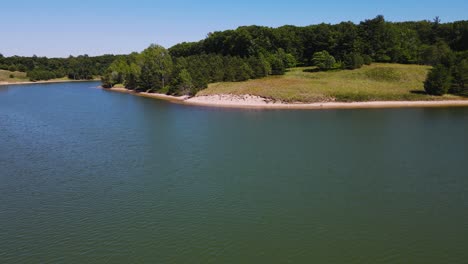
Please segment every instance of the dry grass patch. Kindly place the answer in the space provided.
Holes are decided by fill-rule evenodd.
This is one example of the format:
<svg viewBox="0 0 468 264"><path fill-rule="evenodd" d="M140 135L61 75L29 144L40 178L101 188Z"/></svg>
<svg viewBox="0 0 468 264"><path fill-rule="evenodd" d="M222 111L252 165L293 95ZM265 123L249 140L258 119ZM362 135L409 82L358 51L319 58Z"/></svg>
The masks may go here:
<svg viewBox="0 0 468 264"><path fill-rule="evenodd" d="M17 71L13 72L5 70L0 70L0 82L10 82L8 83L24 82L29 81L29 78L27 77L25 72L21 72ZM10 77L13 76L13 78Z"/></svg>

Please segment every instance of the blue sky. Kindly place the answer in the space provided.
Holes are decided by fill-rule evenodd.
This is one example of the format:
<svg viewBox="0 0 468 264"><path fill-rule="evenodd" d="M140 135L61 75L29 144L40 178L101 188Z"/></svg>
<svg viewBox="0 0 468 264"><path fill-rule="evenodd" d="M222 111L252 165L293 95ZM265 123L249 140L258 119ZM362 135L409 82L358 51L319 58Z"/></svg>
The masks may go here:
<svg viewBox="0 0 468 264"><path fill-rule="evenodd" d="M209 1L205 0L193 1L169 0L164 1L138 0L127 1L115 0L80 0L76 1L60 0L16 0L0 3L0 18L1 24L0 53L8 56L15 55L30 56L34 54L39 56L60 57L83 54L96 55L113 53L124 54L134 51L141 51L152 43L157 43L167 47L183 41L196 41L204 38L208 32L236 28L242 25L280 26L286 24L302 26L324 22L333 23L348 21L358 22L382 14L390 21L423 20L440 16L443 22L468 19L468 0L425 1L397 0L390 1L364 0L346 1L342 0L328 1L300 1L296 0L282 1L263 0Z"/></svg>

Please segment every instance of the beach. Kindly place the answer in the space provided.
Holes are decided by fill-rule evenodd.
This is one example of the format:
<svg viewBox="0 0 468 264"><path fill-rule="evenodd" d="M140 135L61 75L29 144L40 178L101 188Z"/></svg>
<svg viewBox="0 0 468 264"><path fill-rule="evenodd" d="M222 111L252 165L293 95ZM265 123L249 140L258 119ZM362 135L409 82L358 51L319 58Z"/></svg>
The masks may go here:
<svg viewBox="0 0 468 264"><path fill-rule="evenodd" d="M337 102L287 103L253 95L235 95L229 94L205 95L192 97L186 96L176 96L154 93L143 92L139 93L123 88L111 88L106 90L131 94L151 98L170 101L176 103L188 105L213 107L234 108L273 109L358 109L381 108L406 108L429 107L468 107L468 100L446 100L424 101L378 101L356 102Z"/></svg>

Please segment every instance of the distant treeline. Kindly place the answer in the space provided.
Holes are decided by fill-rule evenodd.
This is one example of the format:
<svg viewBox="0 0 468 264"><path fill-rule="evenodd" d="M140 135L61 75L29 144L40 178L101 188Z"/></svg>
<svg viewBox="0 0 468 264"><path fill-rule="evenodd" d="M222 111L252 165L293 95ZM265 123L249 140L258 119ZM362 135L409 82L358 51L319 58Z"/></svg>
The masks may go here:
<svg viewBox="0 0 468 264"><path fill-rule="evenodd" d="M135 89L165 92L175 94L193 94L206 87L208 83L223 81L243 81L249 79L259 78L272 74L283 74L288 67L316 65L319 70L342 69L355 69L372 62L387 62L411 64L444 65L451 86L464 84L464 80L453 83L452 72L459 80L463 80L463 68L466 63L468 46L468 21L461 21L450 23L443 23L437 18L432 21L406 22L391 23L386 21L382 15L372 19L366 20L358 24L344 22L334 25L322 24L303 27L287 26L275 28L256 26L239 27L238 29L211 33L205 39L198 42L176 44L168 50L154 44L142 53L134 53L126 57L118 58L109 68L103 78L103 85L108 88L116 84L121 84L130 89ZM452 91L465 90L459 87Z"/></svg>
<svg viewBox="0 0 468 264"><path fill-rule="evenodd" d="M114 55L106 55L94 57L90 57L86 55L75 57L71 56L67 58L51 58L32 56L34 57L22 57L18 56L6 57L0 54L0 69L5 70L26 72L29 79L33 81L67 77L76 80L81 80L92 79L101 76L114 60L120 56Z"/></svg>

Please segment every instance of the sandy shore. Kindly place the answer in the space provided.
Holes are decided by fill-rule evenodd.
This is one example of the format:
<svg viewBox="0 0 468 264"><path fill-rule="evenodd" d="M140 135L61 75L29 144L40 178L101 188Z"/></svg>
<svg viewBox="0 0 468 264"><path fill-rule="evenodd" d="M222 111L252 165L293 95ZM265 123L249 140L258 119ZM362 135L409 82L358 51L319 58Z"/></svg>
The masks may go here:
<svg viewBox="0 0 468 264"><path fill-rule="evenodd" d="M17 82L13 83L7 82L0 82L0 86L18 85L31 84L40 84L55 83L59 83L78 82L86 82L101 81L99 80L49 80L47 81L38 81L34 82L30 81L26 82Z"/></svg>
<svg viewBox="0 0 468 264"><path fill-rule="evenodd" d="M155 93L139 92L138 93L134 91L123 88L102 88L105 90L113 91L118 92L131 94L133 95L145 97L158 99L170 101L179 102L183 103L185 101L190 97L188 96L172 96L164 94Z"/></svg>
<svg viewBox="0 0 468 264"><path fill-rule="evenodd" d="M427 101L381 101L359 102L331 102L309 103L286 103L265 98L259 96L247 95L234 95L226 94L190 97L186 96L179 97L177 96L171 96L163 94L149 93L144 92L140 93L136 93L123 88L112 88L107 90L132 94L140 96L165 100L171 101L177 103L190 105L216 107L233 108L273 109L343 109L388 108L408 108L431 107L468 107L468 100Z"/></svg>
<svg viewBox="0 0 468 264"><path fill-rule="evenodd" d="M448 107L463 106L468 107L468 100L427 101L380 101L358 102L330 102L308 103L287 103L275 101L257 96L247 95L212 95L208 96L200 96L191 98L184 101L186 103L193 105L228 107L266 108L269 109L347 109L370 108L397 108L420 107Z"/></svg>

